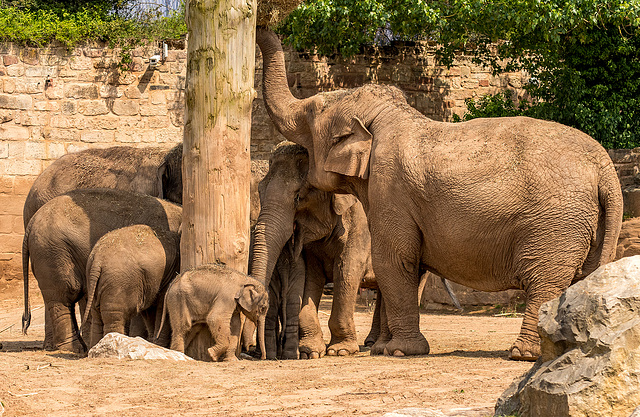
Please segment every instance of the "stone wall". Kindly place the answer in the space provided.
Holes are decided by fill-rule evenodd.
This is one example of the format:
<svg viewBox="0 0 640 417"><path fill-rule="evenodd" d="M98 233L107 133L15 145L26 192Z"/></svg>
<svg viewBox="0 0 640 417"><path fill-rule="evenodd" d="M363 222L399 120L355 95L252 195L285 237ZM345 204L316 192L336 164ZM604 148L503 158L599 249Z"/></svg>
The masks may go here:
<svg viewBox="0 0 640 417"><path fill-rule="evenodd" d="M167 59L155 68L150 67L148 58L162 50L158 44L132 51L133 63L129 71L119 71L120 52L98 44L89 44L69 50L62 47L34 48L5 43L0 45L0 281L21 277L22 208L25 197L35 177L53 161L66 153L93 147L104 147L117 145L169 147L182 139L186 50L183 42L170 45ZM332 89L356 87L368 82L395 84L406 92L410 103L427 116L439 120L449 120L454 113L464 114L464 99L508 88L522 94L521 87L527 76L517 73L505 74L495 77L463 56L449 69L435 65L434 49L426 44L399 44L348 59L312 55L287 51L287 58L290 84L295 95L301 98ZM282 138L271 123L262 104L260 91L261 59L257 53L256 86L259 98L254 102L251 152L254 159L264 159Z"/></svg>

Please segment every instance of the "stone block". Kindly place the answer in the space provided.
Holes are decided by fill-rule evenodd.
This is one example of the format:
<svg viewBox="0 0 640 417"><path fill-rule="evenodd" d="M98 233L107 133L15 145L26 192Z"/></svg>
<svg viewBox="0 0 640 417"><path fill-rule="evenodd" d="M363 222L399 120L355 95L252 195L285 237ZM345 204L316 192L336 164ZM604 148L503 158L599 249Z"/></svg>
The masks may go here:
<svg viewBox="0 0 640 417"><path fill-rule="evenodd" d="M22 94L13 95L7 94L0 94L0 108L8 109L12 109L27 110L31 109L33 104L33 100L30 95Z"/></svg>
<svg viewBox="0 0 640 417"><path fill-rule="evenodd" d="M146 122L146 126L151 129L157 129L166 128L170 126L171 126L171 122L170 118L159 116L150 116L144 118Z"/></svg>
<svg viewBox="0 0 640 417"><path fill-rule="evenodd" d="M116 99L113 103L112 110L114 114L121 116L131 116L136 115L140 112L140 107L137 101L133 100L125 99Z"/></svg>
<svg viewBox="0 0 640 417"><path fill-rule="evenodd" d="M167 115L168 111L167 106L157 105L153 105L147 102L148 103L140 103L140 115L145 116L163 116Z"/></svg>
<svg viewBox="0 0 640 417"><path fill-rule="evenodd" d="M30 132L28 127L21 126L17 125L8 125L4 124L0 126L0 140L18 141L22 141L30 138Z"/></svg>
<svg viewBox="0 0 640 417"><path fill-rule="evenodd" d="M150 93L150 98L151 104L156 105L162 105L167 103L166 92L161 90L152 90Z"/></svg>
<svg viewBox="0 0 640 417"><path fill-rule="evenodd" d="M78 83L66 83L64 86L64 96L68 98L85 99L96 99L100 97L99 91L97 85L93 84L85 83L80 84Z"/></svg>
<svg viewBox="0 0 640 417"><path fill-rule="evenodd" d="M0 281L4 280L9 281L17 279L18 280L22 280L22 276L21 257L18 251L11 253L3 254L0 257Z"/></svg>
<svg viewBox="0 0 640 417"><path fill-rule="evenodd" d="M149 138L145 138L143 133L140 131L117 130L115 133L115 141L121 143L140 143L147 140L148 142Z"/></svg>
<svg viewBox="0 0 640 417"><path fill-rule="evenodd" d="M100 86L100 97L105 98L118 98L122 96L122 92L120 92L117 86L111 85L104 85Z"/></svg>
<svg viewBox="0 0 640 417"><path fill-rule="evenodd" d="M129 85L124 91L125 96L130 99L138 99L142 97L142 93L137 85Z"/></svg>
<svg viewBox="0 0 640 417"><path fill-rule="evenodd" d="M71 142L80 140L80 135L78 131L74 129L45 128L43 131L43 137L47 140L58 142Z"/></svg>
<svg viewBox="0 0 640 417"><path fill-rule="evenodd" d="M20 196L0 194L0 206L4 215L8 215L21 216L22 214L24 204L25 196ZM0 252L4 253L7 252L13 252L10 250L5 250L5 247L0 247ZM21 242L19 246L21 247Z"/></svg>
<svg viewBox="0 0 640 417"><path fill-rule="evenodd" d="M4 159L0 161L0 175L37 175L41 173L42 169L42 164L40 160L18 160ZM1 203L0 207L2 207Z"/></svg>
<svg viewBox="0 0 640 417"><path fill-rule="evenodd" d="M35 94L44 92L44 80L37 80L25 78L21 77L21 78L15 80L15 93L22 94Z"/></svg>
<svg viewBox="0 0 640 417"><path fill-rule="evenodd" d="M3 58L3 62L5 66L10 66L18 63L19 61L16 55L4 55Z"/></svg>
<svg viewBox="0 0 640 417"><path fill-rule="evenodd" d="M628 188L623 190L623 201L624 207L623 209L624 213L631 217L640 217L640 188Z"/></svg>
<svg viewBox="0 0 640 417"><path fill-rule="evenodd" d="M17 64L7 67L6 68L6 72L7 76L12 77L23 77L25 73L25 66L22 64Z"/></svg>
<svg viewBox="0 0 640 417"><path fill-rule="evenodd" d="M42 111L57 112L61 111L61 108L60 103L53 101L46 100L44 101L35 101L33 105L34 110Z"/></svg>
<svg viewBox="0 0 640 417"><path fill-rule="evenodd" d="M78 110L77 106L76 101L62 101L60 104L61 111L63 115L71 115L75 114Z"/></svg>
<svg viewBox="0 0 640 417"><path fill-rule="evenodd" d="M16 177L10 176L0 176L0 194L9 194L13 193L14 187L14 178Z"/></svg>
<svg viewBox="0 0 640 417"><path fill-rule="evenodd" d="M89 131L81 132L80 136L81 142L96 143L96 142L107 143L114 142L114 131L95 130L93 131Z"/></svg>
<svg viewBox="0 0 640 417"><path fill-rule="evenodd" d="M108 114L109 110L104 100L81 100L77 102L78 112L86 116L92 116Z"/></svg>
<svg viewBox="0 0 640 417"><path fill-rule="evenodd" d="M66 152L64 143L49 142L48 144L47 142L47 159L57 159L64 155Z"/></svg>
<svg viewBox="0 0 640 417"><path fill-rule="evenodd" d="M70 64L70 69L75 70L88 70L93 69L93 61L90 57L82 56L75 55L70 61L69 66Z"/></svg>
<svg viewBox="0 0 640 417"><path fill-rule="evenodd" d="M25 142L24 157L27 159L45 159L47 154L46 149L46 144L43 142L39 142L27 141Z"/></svg>
<svg viewBox="0 0 640 417"><path fill-rule="evenodd" d="M640 217L638 217L623 221L618 241L616 253L616 260L630 256L640 255Z"/></svg>
<svg viewBox="0 0 640 417"><path fill-rule="evenodd" d="M167 128L163 129L159 129L155 130L156 141L159 143L175 143L180 142L183 138L183 130L179 128Z"/></svg>
<svg viewBox="0 0 640 417"><path fill-rule="evenodd" d="M0 215L0 236L5 235L18 235L24 233L24 226L22 220L22 216L12 215L4 215Z"/></svg>
<svg viewBox="0 0 640 417"><path fill-rule="evenodd" d="M47 85L44 90L46 97L51 100L64 99L64 81L57 79L50 83L48 87Z"/></svg>
<svg viewBox="0 0 640 417"><path fill-rule="evenodd" d="M14 93L15 89L15 81L14 79L6 78L3 83L3 91L6 93Z"/></svg>
<svg viewBox="0 0 640 417"><path fill-rule="evenodd" d="M14 179L14 194L24 196L25 199L32 185L36 178L36 176L16 176Z"/></svg>
<svg viewBox="0 0 640 417"><path fill-rule="evenodd" d="M1 141L3 142L0 142L0 159L4 159L9 157L9 142L5 141Z"/></svg>

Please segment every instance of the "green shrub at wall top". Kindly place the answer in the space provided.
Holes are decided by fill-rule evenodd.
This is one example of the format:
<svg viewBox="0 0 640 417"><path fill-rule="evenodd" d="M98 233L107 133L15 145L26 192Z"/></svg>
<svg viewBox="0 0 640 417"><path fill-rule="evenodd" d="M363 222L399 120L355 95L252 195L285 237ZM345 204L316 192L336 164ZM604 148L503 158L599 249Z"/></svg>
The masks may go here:
<svg viewBox="0 0 640 417"><path fill-rule="evenodd" d="M54 6L61 3L50 1L52 7L0 7L0 41L10 41L26 45L43 46L55 41L69 47L88 40L99 40L109 42L110 46L118 46L128 49L152 40L163 39L183 39L187 31L184 19L184 10L176 12L168 17L163 17L151 20L129 20L120 17L104 8L116 1L97 1L89 2L95 7L66 9ZM34 3L46 3L41 0L33 0Z"/></svg>

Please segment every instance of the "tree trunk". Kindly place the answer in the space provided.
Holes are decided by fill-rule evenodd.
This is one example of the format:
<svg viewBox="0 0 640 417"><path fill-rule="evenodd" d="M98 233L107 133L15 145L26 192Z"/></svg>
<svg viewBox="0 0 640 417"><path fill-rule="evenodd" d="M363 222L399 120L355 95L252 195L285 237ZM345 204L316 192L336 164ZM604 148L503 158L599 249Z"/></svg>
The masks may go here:
<svg viewBox="0 0 640 417"><path fill-rule="evenodd" d="M181 271L208 263L223 263L242 272L247 273L249 241L250 147L251 108L254 95L256 0L188 0L186 15L188 30L188 56L186 80L186 106L183 151L183 219L181 243ZM207 358L207 349L212 344L198 336L186 350L188 354L198 358Z"/></svg>

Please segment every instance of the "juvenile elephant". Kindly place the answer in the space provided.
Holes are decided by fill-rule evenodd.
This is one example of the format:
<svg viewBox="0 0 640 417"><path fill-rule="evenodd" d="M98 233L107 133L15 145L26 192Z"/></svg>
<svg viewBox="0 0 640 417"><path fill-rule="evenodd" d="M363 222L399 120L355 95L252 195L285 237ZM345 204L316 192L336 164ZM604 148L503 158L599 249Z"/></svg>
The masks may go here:
<svg viewBox="0 0 640 417"><path fill-rule="evenodd" d="M100 238L93 248L89 256L86 269L87 285L87 302L83 319L85 323L91 314L91 331L88 348L92 347L107 333L114 332L129 335L129 326L134 315L141 313L149 336L155 334L156 310L162 311L161 297L167 286L179 273L180 265L179 252L180 238L179 233L169 230L155 230L147 225L137 224L110 231ZM160 341L159 345L168 345L168 325L166 338Z"/></svg>
<svg viewBox="0 0 640 417"><path fill-rule="evenodd" d="M422 270L428 270L450 280L485 292L517 288L526 290L527 305L521 331L510 351L511 359L535 360L540 352L537 324L539 306L556 297L568 286L613 259L622 217L622 198L620 185L612 162L605 149L588 135L557 123L522 117L475 119L461 124L432 121L410 106L399 88L371 84L352 90L323 93L299 100L289 92L282 48L277 35L266 29L257 29L257 40L263 55L263 99L274 124L285 137L309 149L309 183L322 190L356 195L364 206L371 234L373 268L385 302L384 326L388 327L390 337L379 337L371 352L398 355L428 354L430 346L420 331L418 306L413 302Z"/></svg>
<svg viewBox="0 0 640 417"><path fill-rule="evenodd" d="M182 208L176 204L150 196L112 189L73 190L49 201L36 212L27 226L23 242L22 255L25 311L23 317L23 333L28 329L30 322L28 287L28 267L30 258L33 274L38 282L51 323L53 348L83 353L87 347L79 334L75 314L75 304L85 297L87 260L91 251L98 240L110 231L135 224L149 225L156 233L178 232L182 218Z"/></svg>
<svg viewBox="0 0 640 417"><path fill-rule="evenodd" d="M336 195L308 186L307 177L309 160L306 148L290 143L281 143L272 153L269 164L269 171L259 185L260 203L261 208L255 228L252 255L251 275L261 281L269 283L276 264L287 242L292 239L290 259L285 261L293 266L292 273L288 273L294 296L289 296L286 304L287 322L284 326L289 342L296 336L299 327L299 350L301 358L318 358L324 355L349 355L359 351L353 317L358 289L361 281L372 275L370 251L370 238L364 211L360 203L352 195ZM332 281L334 285L332 310L329 322L331 341L326 348L317 314L317 309L325 283ZM298 350L290 342L283 351L283 358L298 358ZM294 264L301 255L304 265L302 270ZM268 334L274 331L273 320L269 320ZM304 282L304 295L300 304L300 286ZM274 357L273 350L268 350L268 357Z"/></svg>
<svg viewBox="0 0 640 417"><path fill-rule="evenodd" d="M264 285L248 276L223 265L207 264L184 272L171 283L166 293L160 329L161 331L168 311L172 332L171 348L184 353L184 348L190 341L185 340L190 329L195 323L207 323L215 344L207 350L213 361L229 360L237 360L236 354L241 332L241 313L258 325L258 342L264 357L265 348L264 341L265 318L268 308L268 297Z"/></svg>

